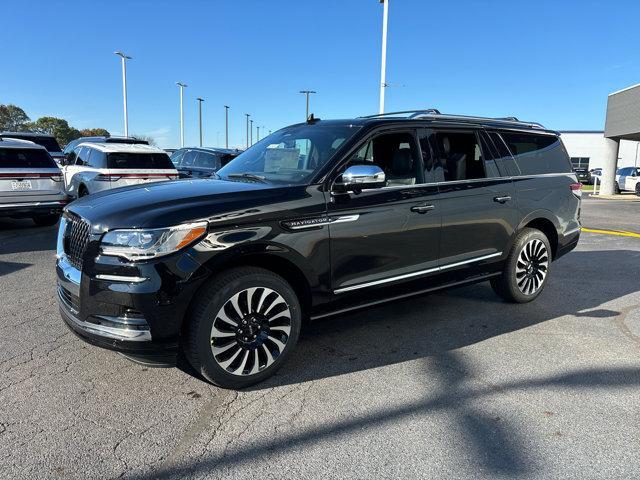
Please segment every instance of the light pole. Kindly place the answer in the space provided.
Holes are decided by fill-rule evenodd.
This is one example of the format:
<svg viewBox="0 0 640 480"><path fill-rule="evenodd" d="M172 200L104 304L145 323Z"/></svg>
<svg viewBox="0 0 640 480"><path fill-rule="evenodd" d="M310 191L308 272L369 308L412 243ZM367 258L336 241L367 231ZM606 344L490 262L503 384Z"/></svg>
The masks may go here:
<svg viewBox="0 0 640 480"><path fill-rule="evenodd" d="M225 148L229 148L228 128L228 118L229 106L226 105L224 106L225 110Z"/></svg>
<svg viewBox="0 0 640 480"><path fill-rule="evenodd" d="M122 53L124 52L117 51L113 53L121 57L122 72L123 94L124 118L124 135L128 138L128 122L127 99L126 73L126 60L133 58Z"/></svg>
<svg viewBox="0 0 640 480"><path fill-rule="evenodd" d="M250 114L245 114L246 118L246 147L248 150L249 146L249 120Z"/></svg>
<svg viewBox="0 0 640 480"><path fill-rule="evenodd" d="M309 98L310 94L314 94L318 93L315 91L307 90L303 90L298 93L305 94L306 96L306 114L305 121L307 121L309 117Z"/></svg>
<svg viewBox="0 0 640 480"><path fill-rule="evenodd" d="M202 147L203 142L202 121L202 102L205 100L199 97L197 98L198 104L199 128L199 146Z"/></svg>
<svg viewBox="0 0 640 480"><path fill-rule="evenodd" d="M250 120L250 145L253 145L253 120Z"/></svg>
<svg viewBox="0 0 640 480"><path fill-rule="evenodd" d="M257 126L257 140L255 141L259 142L260 140L260 126Z"/></svg>
<svg viewBox="0 0 640 480"><path fill-rule="evenodd" d="M379 113L384 114L385 98L385 88L387 87L386 80L386 62L387 40L387 32L388 14L389 0L379 0L383 5L383 18L382 41L381 75L380 86Z"/></svg>
<svg viewBox="0 0 640 480"><path fill-rule="evenodd" d="M180 92L180 132L181 148L185 147L184 146L184 121L183 98L183 90L188 86L185 84L180 82L176 82L176 84L179 88Z"/></svg>

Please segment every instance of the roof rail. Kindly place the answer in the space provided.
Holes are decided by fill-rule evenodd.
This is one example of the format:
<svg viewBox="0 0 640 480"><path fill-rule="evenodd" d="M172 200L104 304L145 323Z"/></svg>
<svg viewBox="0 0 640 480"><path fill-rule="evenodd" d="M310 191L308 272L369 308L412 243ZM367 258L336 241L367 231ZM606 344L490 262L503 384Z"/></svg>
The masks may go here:
<svg viewBox="0 0 640 480"><path fill-rule="evenodd" d="M492 118L494 117L484 117L449 114L442 114L438 109L427 109L423 110L415 110L392 112L359 117L360 118L375 118L389 116L395 116L406 115L406 119L437 118L443 120L456 120L484 122L489 122L509 124L518 124L526 127L533 128L546 129L542 124L535 122L522 121L514 116Z"/></svg>
<svg viewBox="0 0 640 480"><path fill-rule="evenodd" d="M434 108L428 108L430 109L415 110L399 111L383 113L358 117L359 118L372 118L388 116L392 116L410 114L409 118L413 118L418 115L425 114L432 114L441 115L440 111Z"/></svg>

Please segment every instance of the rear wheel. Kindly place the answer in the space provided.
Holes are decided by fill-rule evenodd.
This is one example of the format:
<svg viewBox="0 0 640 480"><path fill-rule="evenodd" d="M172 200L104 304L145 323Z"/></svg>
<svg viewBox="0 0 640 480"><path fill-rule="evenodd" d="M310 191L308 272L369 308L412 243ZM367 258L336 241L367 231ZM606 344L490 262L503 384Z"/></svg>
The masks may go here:
<svg viewBox="0 0 640 480"><path fill-rule="evenodd" d="M299 302L292 287L281 277L268 270L255 267L238 267L223 273L211 281L204 289L196 301L189 320L185 351L187 358L192 366L212 383L225 388L243 388L259 382L271 376L280 368L292 351L298 339L301 325L301 314Z"/></svg>
<svg viewBox="0 0 640 480"><path fill-rule="evenodd" d="M614 185L614 190L615 194L620 194L621 192L621 190L620 190L618 182L616 181Z"/></svg>
<svg viewBox="0 0 640 480"><path fill-rule="evenodd" d="M60 216L56 214L53 214L49 215L39 216L33 217L33 220L37 226L51 226L55 225L58 221Z"/></svg>
<svg viewBox="0 0 640 480"><path fill-rule="evenodd" d="M548 239L541 231L531 228L525 228L518 234L507 259L501 275L491 280L491 286L498 295L509 302L524 303L534 300L543 290L547 281L551 260L551 249Z"/></svg>

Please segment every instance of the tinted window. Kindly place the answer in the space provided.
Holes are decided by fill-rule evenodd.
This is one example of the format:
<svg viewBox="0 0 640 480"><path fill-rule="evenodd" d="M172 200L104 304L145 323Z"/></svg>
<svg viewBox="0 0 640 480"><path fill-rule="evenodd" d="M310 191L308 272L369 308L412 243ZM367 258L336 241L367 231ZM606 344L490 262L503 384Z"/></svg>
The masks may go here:
<svg viewBox="0 0 640 480"><path fill-rule="evenodd" d="M463 180L485 178L484 161L482 157L482 153L475 132L447 131L437 131L435 134L435 145L436 161L443 172L445 181L459 181Z"/></svg>
<svg viewBox="0 0 640 480"><path fill-rule="evenodd" d="M559 138L554 135L550 135L508 132L501 132L501 135L514 158L522 174L524 175L571 172L571 164L562 144Z"/></svg>
<svg viewBox="0 0 640 480"><path fill-rule="evenodd" d="M178 150L172 154L170 158L172 162L175 166L180 166L184 155L185 154L185 150Z"/></svg>
<svg viewBox="0 0 640 480"><path fill-rule="evenodd" d="M192 150L188 150L184 155L182 159L181 166L182 167L189 167L194 165L196 157L197 157L197 151Z"/></svg>
<svg viewBox="0 0 640 480"><path fill-rule="evenodd" d="M209 153L203 152L199 152L194 165L196 167L213 169L217 169L221 167L221 163L220 159L217 155Z"/></svg>
<svg viewBox="0 0 640 480"><path fill-rule="evenodd" d="M515 176L520 175L520 170L514 160L509 150L503 140L497 132L487 132L494 148L494 152L496 153L495 161L504 171L507 175Z"/></svg>
<svg viewBox="0 0 640 480"><path fill-rule="evenodd" d="M109 153L107 156L107 168L114 169L173 169L174 166L166 153L124 153Z"/></svg>
<svg viewBox="0 0 640 480"><path fill-rule="evenodd" d="M0 148L0 168L55 168L56 164L46 151L41 149L27 149L5 148Z"/></svg>
<svg viewBox="0 0 640 480"><path fill-rule="evenodd" d="M107 162L105 153L97 150L92 149L90 156L88 160L90 166L94 168L107 168Z"/></svg>
<svg viewBox="0 0 640 480"><path fill-rule="evenodd" d="M87 162L90 151L87 147L82 147L78 150L75 165L85 165L89 164Z"/></svg>
<svg viewBox="0 0 640 480"><path fill-rule="evenodd" d="M496 156L497 156L492 147L487 140L486 136L482 133L478 136L480 136L480 142L483 158L486 176L488 178L495 178L501 176L495 161Z"/></svg>
<svg viewBox="0 0 640 480"><path fill-rule="evenodd" d="M18 134L14 135L12 134L10 135L3 135L3 137L8 138L14 138L26 140L31 141L46 148L50 152L60 152L61 149L57 141L54 137L46 136L22 135Z"/></svg>

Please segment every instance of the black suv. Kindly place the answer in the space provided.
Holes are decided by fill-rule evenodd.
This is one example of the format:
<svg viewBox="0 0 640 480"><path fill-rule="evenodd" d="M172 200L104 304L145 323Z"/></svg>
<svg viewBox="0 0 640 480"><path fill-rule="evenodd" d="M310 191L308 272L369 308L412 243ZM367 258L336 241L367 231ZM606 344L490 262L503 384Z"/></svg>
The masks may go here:
<svg viewBox="0 0 640 480"><path fill-rule="evenodd" d="M171 159L179 173L180 178L199 178L212 176L215 172L235 158L242 152L238 150L201 147L180 148L171 154Z"/></svg>
<svg viewBox="0 0 640 480"><path fill-rule="evenodd" d="M68 326L84 340L146 362L165 363L182 351L193 367L212 382L223 387L240 388L268 378L286 361L297 341L304 319L315 319L447 287L489 280L498 295L509 302L528 302L539 296L547 281L552 261L573 249L580 239L580 186L558 133L514 118L496 119L443 115L433 109L337 121L311 120L279 130L256 144L217 172L215 178L165 182L100 193L74 202L66 208L59 228L57 270L61 314Z"/></svg>

